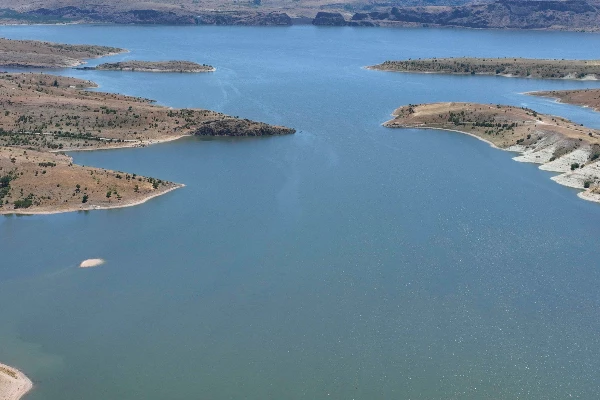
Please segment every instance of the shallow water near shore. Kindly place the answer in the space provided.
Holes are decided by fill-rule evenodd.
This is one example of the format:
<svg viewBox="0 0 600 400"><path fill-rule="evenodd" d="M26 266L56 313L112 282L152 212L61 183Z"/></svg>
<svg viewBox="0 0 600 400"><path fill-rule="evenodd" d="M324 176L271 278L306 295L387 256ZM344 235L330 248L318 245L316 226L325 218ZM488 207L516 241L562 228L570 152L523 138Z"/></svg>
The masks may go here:
<svg viewBox="0 0 600 400"><path fill-rule="evenodd" d="M296 128L296 135L255 139L185 139L140 149L71 153L77 163L147 175L182 183L187 186L135 207L45 216L0 217L0 361L23 370L37 385L27 400L184 399L534 399L595 398L600 391L600 204L582 201L573 190L550 181L551 173L511 160L511 154L459 133L428 130L393 130L380 127L401 104L441 101L468 101L526 106L600 129L600 113L522 94L526 91L600 87L600 82L554 81L492 77L385 73L361 68L388 59L455 56L505 56L600 59L600 35L578 33L416 29L209 27L91 26L0 27L0 36L72 43L103 44L128 48L130 53L90 61L88 65L131 59L183 59L213 65L218 71L207 74L164 74L67 70L53 72L97 81L101 90L147 97L172 107L200 107ZM77 268L82 260L104 258L104 265L89 269Z"/></svg>

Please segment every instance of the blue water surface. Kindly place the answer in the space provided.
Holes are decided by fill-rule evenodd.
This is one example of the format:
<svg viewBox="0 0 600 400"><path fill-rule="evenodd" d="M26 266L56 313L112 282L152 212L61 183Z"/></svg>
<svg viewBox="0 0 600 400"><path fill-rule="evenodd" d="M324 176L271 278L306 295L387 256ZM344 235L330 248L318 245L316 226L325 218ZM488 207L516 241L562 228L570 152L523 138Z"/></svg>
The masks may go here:
<svg viewBox="0 0 600 400"><path fill-rule="evenodd" d="M456 132L385 129L381 125L399 105L441 101L467 101L525 106L600 128L600 113L522 94L526 91L600 87L596 82L376 72L361 68L390 59L455 56L570 58L600 59L600 34L489 30L317 28L121 26L0 26L0 37L127 47L131 52L89 62L184 59L214 65L218 71L208 74L163 74L70 70L44 71L97 81L101 90L147 97L167 106L206 108L298 129L296 135L255 139L185 139L141 149L71 153L76 163L126 171L184 183L186 187L131 208L41 216L0 217L0 361L21 368L36 384L27 400L356 399L594 399L600 391L600 205L579 199L574 190L552 183L550 173L510 160L513 155ZM98 257L108 260L101 268L77 269L81 260Z"/></svg>

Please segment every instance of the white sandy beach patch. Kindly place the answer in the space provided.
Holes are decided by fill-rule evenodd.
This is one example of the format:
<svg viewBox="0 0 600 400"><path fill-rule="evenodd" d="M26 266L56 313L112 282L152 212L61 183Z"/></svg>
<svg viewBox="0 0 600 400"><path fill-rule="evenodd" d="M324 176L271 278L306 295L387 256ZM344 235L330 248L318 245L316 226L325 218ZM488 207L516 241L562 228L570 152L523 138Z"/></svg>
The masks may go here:
<svg viewBox="0 0 600 400"><path fill-rule="evenodd" d="M546 163L551 159L557 147L552 145L547 147L537 147L531 150L527 150L521 155L513 158L513 160L520 162L537 163L541 164Z"/></svg>
<svg viewBox="0 0 600 400"><path fill-rule="evenodd" d="M571 165L575 163L581 164L585 164L589 159L591 151L591 146L586 146L577 149L559 158L538 167L543 170L557 172L563 172L563 173L571 171Z"/></svg>
<svg viewBox="0 0 600 400"><path fill-rule="evenodd" d="M577 188L584 188L584 184L586 181L595 182L600 175L600 166L599 162L594 162L596 163L589 164L582 168L553 177L551 179L558 183L568 187Z"/></svg>
<svg viewBox="0 0 600 400"><path fill-rule="evenodd" d="M11 367L0 363L0 400L20 400L33 386L31 380L20 371Z"/></svg>
<svg viewBox="0 0 600 400"><path fill-rule="evenodd" d="M600 193L594 193L590 191L583 191L577 194L578 196L579 197L585 200L591 201L598 202L600 203Z"/></svg>
<svg viewBox="0 0 600 400"><path fill-rule="evenodd" d="M81 262L80 266L81 268L85 268L96 267L101 265L105 263L105 260L103 259L97 258L99 259L88 259Z"/></svg>

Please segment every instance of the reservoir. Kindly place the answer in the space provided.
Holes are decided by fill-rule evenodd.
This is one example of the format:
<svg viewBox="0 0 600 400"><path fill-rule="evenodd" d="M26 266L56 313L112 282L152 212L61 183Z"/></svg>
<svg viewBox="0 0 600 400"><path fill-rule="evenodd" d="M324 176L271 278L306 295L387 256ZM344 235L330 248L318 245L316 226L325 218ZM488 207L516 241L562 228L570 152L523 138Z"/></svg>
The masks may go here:
<svg viewBox="0 0 600 400"><path fill-rule="evenodd" d="M432 130L388 129L381 126L398 106L428 102L461 101L522 106L600 129L600 112L522 94L528 91L600 87L600 82L394 73L367 70L362 67L394 59L465 56L600 59L600 34L485 30L292 27L65 26L1 26L0 37L125 47L130 53L89 61L88 65L125 60L188 60L217 67L215 73L195 74L67 70L43 71L96 81L100 90L150 98L166 106L207 109L297 129L296 135L262 138L188 138L144 148L70 153L77 164L130 172L187 185L136 207L75 213L0 217L0 361L24 371L36 385L27 400L358 399L592 399L600 392L600 204L580 200L575 191L550 181L551 173L512 160L512 154L460 133ZM77 268L84 259L105 259L97 268Z"/></svg>

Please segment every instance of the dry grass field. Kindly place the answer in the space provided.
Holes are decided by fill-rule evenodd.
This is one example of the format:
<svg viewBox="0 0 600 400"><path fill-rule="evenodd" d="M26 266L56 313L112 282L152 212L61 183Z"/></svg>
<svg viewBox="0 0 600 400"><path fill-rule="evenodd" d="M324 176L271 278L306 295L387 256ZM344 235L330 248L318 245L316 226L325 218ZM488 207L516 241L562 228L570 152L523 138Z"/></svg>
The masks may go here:
<svg viewBox="0 0 600 400"><path fill-rule="evenodd" d="M514 77L550 79L600 79L600 60L564 60L509 58L434 58L430 59L422 59L395 61L386 61L381 64L369 67L369 69L397 72L426 73L456 74L465 75L469 74L474 75L478 74Z"/></svg>
<svg viewBox="0 0 600 400"><path fill-rule="evenodd" d="M126 50L114 47L87 45L72 45L29 40L16 40L0 38L0 66L11 67L61 68L77 66L84 63L84 59L97 58L113 54L125 52Z"/></svg>
<svg viewBox="0 0 600 400"><path fill-rule="evenodd" d="M69 150L91 150L124 147L140 147L189 135L232 136L254 136L288 134L296 132L291 129L233 117L207 110L195 109L173 109L155 105L147 99L87 90L96 86L93 82L73 78L42 74L24 73L20 74L0 74L0 213L23 212L27 213L68 211L118 207L136 204L181 186L158 179L120 172L74 165L69 157L58 153Z"/></svg>
<svg viewBox="0 0 600 400"><path fill-rule="evenodd" d="M575 90L544 91L530 92L526 94L542 97L554 98L563 103L572 104L591 108L597 111L600 111L600 89L579 89Z"/></svg>

